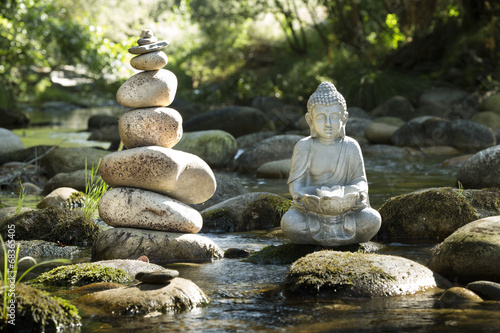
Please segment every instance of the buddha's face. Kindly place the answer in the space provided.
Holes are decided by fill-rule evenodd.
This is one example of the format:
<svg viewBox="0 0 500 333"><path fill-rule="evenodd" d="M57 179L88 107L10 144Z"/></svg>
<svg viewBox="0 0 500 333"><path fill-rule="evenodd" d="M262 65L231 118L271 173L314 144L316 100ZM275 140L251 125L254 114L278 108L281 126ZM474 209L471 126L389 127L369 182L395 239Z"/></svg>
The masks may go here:
<svg viewBox="0 0 500 333"><path fill-rule="evenodd" d="M339 136L339 132L342 126L342 117L343 109L341 105L336 104L330 106L318 105L312 109L312 113L309 117L305 116L307 121L311 127L311 130L316 132L317 136L324 139L331 139L335 138Z"/></svg>

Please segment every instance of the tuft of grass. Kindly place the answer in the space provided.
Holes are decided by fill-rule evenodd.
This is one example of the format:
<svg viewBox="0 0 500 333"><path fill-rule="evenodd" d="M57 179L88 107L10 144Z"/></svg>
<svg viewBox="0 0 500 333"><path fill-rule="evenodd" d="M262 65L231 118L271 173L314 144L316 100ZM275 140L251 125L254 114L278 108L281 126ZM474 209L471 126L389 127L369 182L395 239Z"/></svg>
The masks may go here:
<svg viewBox="0 0 500 333"><path fill-rule="evenodd" d="M88 170L87 165L87 160L85 160L85 179L86 185L85 194L85 198L83 202L82 210L85 220L87 220L91 218L98 207L98 203L100 199L106 192L108 188L107 184L99 177L97 175L101 161L100 159L96 167L93 164L91 170Z"/></svg>
<svg viewBox="0 0 500 333"><path fill-rule="evenodd" d="M0 268L0 282L2 283L1 287L3 296L3 305L2 310L0 313L0 320L4 321L8 321L8 304L11 304L11 300L15 297L15 292L16 288L26 274L37 267L51 263L61 263L63 264L71 262L67 259L54 259L41 262L38 263L33 257L27 256L19 259L20 244L16 244L14 237L14 233L8 233L9 240L6 243L0 235L0 241L3 252L4 262L3 273ZM29 268L18 278L18 264L23 261L31 261L34 265Z"/></svg>
<svg viewBox="0 0 500 333"><path fill-rule="evenodd" d="M23 182L20 182L21 190L19 194L19 197L17 203L16 211L16 215L19 215L21 212L23 205L24 200L26 195L26 191L22 183Z"/></svg>

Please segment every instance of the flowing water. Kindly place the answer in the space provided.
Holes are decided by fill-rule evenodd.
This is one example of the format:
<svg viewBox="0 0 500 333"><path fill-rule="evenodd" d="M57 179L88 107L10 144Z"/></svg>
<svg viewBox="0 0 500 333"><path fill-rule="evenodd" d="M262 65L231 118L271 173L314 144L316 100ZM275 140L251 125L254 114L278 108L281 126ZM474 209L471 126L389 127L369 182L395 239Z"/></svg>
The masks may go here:
<svg viewBox="0 0 500 333"><path fill-rule="evenodd" d="M162 314L155 316L122 316L104 315L81 309L82 325L77 331L85 332L322 332L500 332L500 302L486 302L445 308L438 300L439 296L431 292L408 296L328 301L296 301L286 300L279 291L288 269L288 265L256 265L239 260L225 258L214 262L169 264L164 267L179 270L181 277L193 280L211 299L211 304L203 308L185 312ZM389 197L429 187L454 186L457 169L440 166L445 157L394 158L365 156L366 169L370 187L370 198L373 208L379 208ZM66 146L107 146L107 144L86 141L88 134L79 131L86 128L86 120L91 113L113 114L117 109L107 108L78 111L49 118L59 124L25 129L16 131L27 146L42 144L56 144ZM271 233L256 230L255 232L223 234L204 234L224 250L234 247L254 252L268 245L278 245L287 241ZM384 244L379 253L402 256L425 264L433 244L394 244ZM236 178L250 191L266 191L288 197L288 190L285 179L260 179L234 174ZM35 207L41 198L36 196L27 196L24 206ZM89 251L84 251L79 257L72 258L73 263L90 261ZM1 193L2 199L15 205L18 196L8 193ZM62 288L50 291L59 296L71 299L75 297Z"/></svg>

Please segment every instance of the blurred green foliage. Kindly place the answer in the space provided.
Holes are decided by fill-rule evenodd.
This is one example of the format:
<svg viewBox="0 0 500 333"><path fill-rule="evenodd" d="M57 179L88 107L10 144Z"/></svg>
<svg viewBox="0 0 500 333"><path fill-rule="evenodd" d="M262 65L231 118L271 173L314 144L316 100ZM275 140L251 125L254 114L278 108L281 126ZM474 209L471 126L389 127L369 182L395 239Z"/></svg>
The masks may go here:
<svg viewBox="0 0 500 333"><path fill-rule="evenodd" d="M92 80L93 84L80 87L80 93L107 92L111 94L132 72L127 64L131 57L126 50L132 46L143 28L151 28L160 39L170 40L170 46L165 51L169 57L167 68L175 73L179 80L178 96L208 105L241 104L258 95L272 96L289 103L304 103L320 82L326 80L334 82L352 106L360 106L369 110L393 95L409 94L430 84L431 80L445 79L470 91L485 92L498 85L499 70L496 65L500 56L500 3L487 0L272 0L124 0L118 1L80 0L4 0L0 8L0 84L18 100L28 99L41 101L53 98L65 98L48 78L53 73L71 65L82 75ZM446 78L450 70L460 73L459 78Z"/></svg>

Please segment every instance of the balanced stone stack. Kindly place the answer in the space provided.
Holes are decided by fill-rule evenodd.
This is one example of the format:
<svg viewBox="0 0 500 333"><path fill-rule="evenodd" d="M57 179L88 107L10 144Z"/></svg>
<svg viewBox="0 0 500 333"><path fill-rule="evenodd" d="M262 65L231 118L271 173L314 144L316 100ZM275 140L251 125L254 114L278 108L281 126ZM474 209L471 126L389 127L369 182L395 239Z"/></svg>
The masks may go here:
<svg viewBox="0 0 500 333"><path fill-rule="evenodd" d="M115 229L124 228L146 229L171 233L196 233L200 231L203 221L199 212L187 205L201 203L207 200L214 194L216 186L214 174L208 165L196 155L172 149L182 136L182 117L176 110L167 107L174 99L177 88L177 79L174 73L161 68L167 64L168 58L161 49L169 44L164 41L158 41L149 30L143 30L137 46L130 48L129 52L136 55L130 62L132 67L142 71L129 78L118 90L116 96L118 102L123 106L133 108L119 118L119 134L126 150L113 153L104 157L99 168L102 179L112 188L99 200L99 213L102 220ZM142 253L151 258L155 253ZM101 235L109 241L109 235ZM94 244L94 252L100 252ZM97 259L105 257L97 254Z"/></svg>

